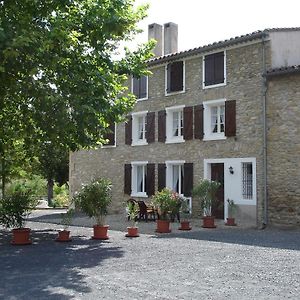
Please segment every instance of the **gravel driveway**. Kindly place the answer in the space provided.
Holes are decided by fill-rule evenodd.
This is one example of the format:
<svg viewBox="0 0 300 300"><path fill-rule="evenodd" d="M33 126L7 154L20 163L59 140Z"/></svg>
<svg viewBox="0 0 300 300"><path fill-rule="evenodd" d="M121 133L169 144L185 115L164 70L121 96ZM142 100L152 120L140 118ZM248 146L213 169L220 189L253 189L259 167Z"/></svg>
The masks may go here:
<svg viewBox="0 0 300 300"><path fill-rule="evenodd" d="M34 242L32 246L9 246L10 232L0 229L0 299L135 299L299 299L300 291L300 230L288 230L268 229L262 230L220 227L214 230L204 229L196 226L191 232L181 232L176 229L177 225L173 225L173 233L164 235L144 234L135 239L125 238L123 231L110 230L110 240L103 242L91 240L92 229L88 227L71 226L73 239L72 243L54 243L57 231L61 226L55 224L36 222L47 215L54 220L48 212L34 215L35 222L27 222L33 230L32 234ZM153 232L154 223L140 224Z"/></svg>

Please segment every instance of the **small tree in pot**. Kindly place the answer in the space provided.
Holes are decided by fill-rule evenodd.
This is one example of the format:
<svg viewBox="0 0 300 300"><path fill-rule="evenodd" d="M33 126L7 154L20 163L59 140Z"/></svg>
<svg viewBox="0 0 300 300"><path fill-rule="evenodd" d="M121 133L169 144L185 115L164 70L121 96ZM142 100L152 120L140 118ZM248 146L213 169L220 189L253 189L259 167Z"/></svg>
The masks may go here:
<svg viewBox="0 0 300 300"><path fill-rule="evenodd" d="M191 218L190 208L188 204L187 199L182 198L181 205L181 220L180 224L181 224L180 228L177 229L181 230L186 231L193 229L192 228L190 225L190 216Z"/></svg>
<svg viewBox="0 0 300 300"><path fill-rule="evenodd" d="M95 219L96 223L93 227L94 233L93 239L99 239L104 240L109 238L107 233L109 226L105 224L105 218L108 212L108 207L111 202L111 181L104 178L93 180L90 184L83 186L82 190L74 197L75 206L79 208L91 218Z"/></svg>
<svg viewBox="0 0 300 300"><path fill-rule="evenodd" d="M227 223L226 221L225 225L230 226L236 226L235 220L234 216L237 208L237 206L234 202L234 200L228 199L227 198L228 208L228 212Z"/></svg>
<svg viewBox="0 0 300 300"><path fill-rule="evenodd" d="M24 227L26 219L30 213L35 207L37 203L36 199L31 196L31 191L24 186L20 185L9 194L0 200L0 224L7 228L12 228L13 238L10 244L17 245L27 245L33 243L30 239L30 229Z"/></svg>
<svg viewBox="0 0 300 300"><path fill-rule="evenodd" d="M192 192L194 198L199 199L200 201L201 208L203 212L203 226L201 227L208 228L215 228L214 217L211 212L213 204L217 201L216 195L218 190L220 186L220 182L212 181L205 179L201 180L199 184L195 186Z"/></svg>
<svg viewBox="0 0 300 300"><path fill-rule="evenodd" d="M127 227L128 232L126 235L126 237L137 237L139 236L138 231L137 222L137 218L139 214L139 204L132 200L128 200L126 203L126 210L128 215L128 219L132 222L132 226L131 227Z"/></svg>
<svg viewBox="0 0 300 300"><path fill-rule="evenodd" d="M70 232L68 229L72 221L72 220L74 213L74 209L70 209L65 213L63 213L61 214L62 218L61 223L63 226L63 230L61 230L58 232L58 236L56 239L56 241L61 242L68 242L72 240L70 237Z"/></svg>

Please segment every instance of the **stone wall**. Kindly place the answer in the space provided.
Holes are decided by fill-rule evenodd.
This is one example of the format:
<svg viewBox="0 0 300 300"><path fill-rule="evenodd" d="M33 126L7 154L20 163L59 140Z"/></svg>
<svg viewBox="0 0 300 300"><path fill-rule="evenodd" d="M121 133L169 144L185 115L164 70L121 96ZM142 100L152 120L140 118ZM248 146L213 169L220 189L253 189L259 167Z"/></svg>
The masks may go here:
<svg viewBox="0 0 300 300"><path fill-rule="evenodd" d="M300 226L300 87L300 75L283 75L269 78L268 84L267 103L267 115L268 141L267 145L268 161L268 178L269 220L271 224L279 224L296 225Z"/></svg>
<svg viewBox="0 0 300 300"><path fill-rule="evenodd" d="M123 209L123 202L129 197L123 194L124 174L124 164L133 161L146 160L150 163L162 163L168 160L183 160L194 163L194 184L203 178L204 171L203 160L217 158L230 158L255 157L257 164L257 206L252 217L254 224L262 222L263 201L262 174L262 144L263 140L262 113L262 103L263 83L261 74L263 70L262 61L262 48L261 43L242 44L237 47L226 49L227 81L226 86L202 90L202 56L188 57L185 62L185 80L186 86L185 93L174 95L165 96L165 65L158 65L151 69L153 74L149 79L149 100L137 102L134 111L158 111L171 106L183 104L189 106L201 104L203 101L219 99L236 100L236 123L237 128L236 137L231 137L224 140L212 141L192 140L176 144L166 144L157 142L157 113L156 117L156 142L145 146L131 146L125 145L125 133L124 124L117 124L117 146L113 148L108 148L90 151L81 151L71 154L70 171L70 181L72 194L79 189L81 184L88 182L93 178L99 176L109 177L113 182L113 204L110 211L117 212ZM193 206L195 215L199 213L199 204L194 202Z"/></svg>

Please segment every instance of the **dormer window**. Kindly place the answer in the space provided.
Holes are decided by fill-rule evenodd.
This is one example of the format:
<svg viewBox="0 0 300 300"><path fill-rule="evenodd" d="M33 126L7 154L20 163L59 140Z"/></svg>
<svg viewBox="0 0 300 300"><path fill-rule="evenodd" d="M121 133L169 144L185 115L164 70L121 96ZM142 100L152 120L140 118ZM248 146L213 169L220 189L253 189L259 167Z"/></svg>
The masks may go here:
<svg viewBox="0 0 300 300"><path fill-rule="evenodd" d="M134 77L132 79L132 92L136 97L138 101L141 100L146 100L148 97L148 77L146 76L142 76L138 78Z"/></svg>
<svg viewBox="0 0 300 300"><path fill-rule="evenodd" d="M179 92L183 92L184 90L184 82L185 84L184 75L184 62L182 61L176 61L178 62L173 62L168 64L166 68L166 94L174 93Z"/></svg>

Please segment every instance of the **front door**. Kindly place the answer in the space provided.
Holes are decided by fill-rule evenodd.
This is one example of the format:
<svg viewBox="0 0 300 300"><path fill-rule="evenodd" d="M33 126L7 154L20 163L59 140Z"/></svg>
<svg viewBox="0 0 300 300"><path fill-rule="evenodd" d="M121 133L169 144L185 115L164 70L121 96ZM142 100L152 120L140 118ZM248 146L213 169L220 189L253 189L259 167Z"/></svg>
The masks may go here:
<svg viewBox="0 0 300 300"><path fill-rule="evenodd" d="M212 215L216 217L218 219L224 219L224 164L222 163L214 163L212 164L211 165L211 180L219 182L221 185L217 193L217 199L216 203L212 206Z"/></svg>

